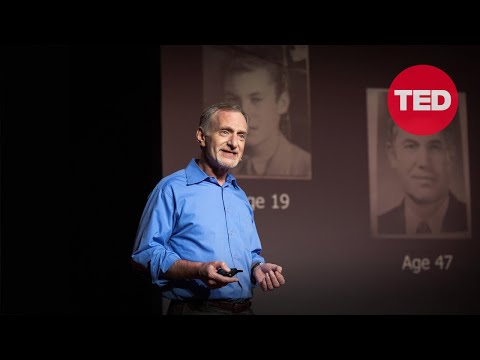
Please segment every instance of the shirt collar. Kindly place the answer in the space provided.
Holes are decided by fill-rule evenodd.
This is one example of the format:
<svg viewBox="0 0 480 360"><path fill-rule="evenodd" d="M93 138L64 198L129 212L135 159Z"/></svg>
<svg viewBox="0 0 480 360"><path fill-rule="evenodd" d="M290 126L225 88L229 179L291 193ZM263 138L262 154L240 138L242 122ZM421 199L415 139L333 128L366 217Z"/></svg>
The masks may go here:
<svg viewBox="0 0 480 360"><path fill-rule="evenodd" d="M227 182L232 184L235 188L236 189L237 189L238 191L239 187L237 183L236 179L233 175L229 173L227 176L226 181Z"/></svg>
<svg viewBox="0 0 480 360"><path fill-rule="evenodd" d="M440 233L442 229L442 223L449 204L449 198L447 198L442 204L429 219L422 219L412 211L409 207L405 205L405 210L406 228L407 234L415 234L418 226L420 222L426 222L432 230L432 233Z"/></svg>
<svg viewBox="0 0 480 360"><path fill-rule="evenodd" d="M189 163L187 167L186 166L186 171L187 185L197 184L209 178L209 176L199 167L197 163L198 159L193 158ZM228 173L226 179L226 183L231 183L236 189L240 189L235 178L232 174Z"/></svg>

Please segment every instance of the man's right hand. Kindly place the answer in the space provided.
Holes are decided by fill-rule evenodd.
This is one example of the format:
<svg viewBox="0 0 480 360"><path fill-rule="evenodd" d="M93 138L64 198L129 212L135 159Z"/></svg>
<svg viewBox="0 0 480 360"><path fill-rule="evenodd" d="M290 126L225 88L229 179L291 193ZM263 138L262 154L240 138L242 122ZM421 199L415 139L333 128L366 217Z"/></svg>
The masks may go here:
<svg viewBox="0 0 480 360"><path fill-rule="evenodd" d="M218 274L217 271L221 268L227 272L231 270L226 264L225 262L217 261L211 261L213 262L200 263L199 273L199 277L208 287L213 288L220 288L229 284L230 283L238 282L238 278L232 277L228 277Z"/></svg>
<svg viewBox="0 0 480 360"><path fill-rule="evenodd" d="M177 260L165 274L167 278L174 279L201 279L209 288L219 288L227 285L230 283L238 282L238 279L234 277L229 277L223 276L217 273L217 269L221 268L228 272L231 270L226 264L227 263L221 261L203 262L193 262L185 260Z"/></svg>

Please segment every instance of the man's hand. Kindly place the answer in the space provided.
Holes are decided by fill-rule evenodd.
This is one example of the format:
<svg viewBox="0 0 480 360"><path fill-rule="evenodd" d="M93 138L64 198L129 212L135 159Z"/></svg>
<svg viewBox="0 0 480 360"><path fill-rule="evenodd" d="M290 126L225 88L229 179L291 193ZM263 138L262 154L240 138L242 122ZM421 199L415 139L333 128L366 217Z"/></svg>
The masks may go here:
<svg viewBox="0 0 480 360"><path fill-rule="evenodd" d="M238 282L238 279L234 277L229 277L223 276L217 273L217 269L221 268L228 272L231 270L226 264L227 263L219 261L205 262L193 262L185 260L177 260L166 273L164 277L171 279L201 279L205 284L211 288L219 288L227 285L230 283Z"/></svg>
<svg viewBox="0 0 480 360"><path fill-rule="evenodd" d="M224 276L217 273L217 269L221 268L228 272L231 270L226 264L225 262L217 261L212 261L214 262L201 263L199 270L199 277L208 287L213 288L219 288L227 285L230 283L238 282L238 278Z"/></svg>
<svg viewBox="0 0 480 360"><path fill-rule="evenodd" d="M254 269L253 275L255 279L260 285L263 291L272 290L281 286L285 284L285 280L282 274L282 267L278 265L270 263L263 263Z"/></svg>

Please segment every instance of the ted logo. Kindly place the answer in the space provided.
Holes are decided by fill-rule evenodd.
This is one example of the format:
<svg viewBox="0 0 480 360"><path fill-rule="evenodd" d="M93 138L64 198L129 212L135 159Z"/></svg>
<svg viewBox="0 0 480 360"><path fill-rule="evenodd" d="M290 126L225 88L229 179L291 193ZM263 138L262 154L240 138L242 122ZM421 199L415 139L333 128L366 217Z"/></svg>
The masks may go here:
<svg viewBox="0 0 480 360"><path fill-rule="evenodd" d="M399 127L408 132L417 135L432 135L444 129L453 119L456 113L458 105L458 95L456 87L451 78L444 72L436 67L428 65L415 65L404 70L396 76L391 85L388 92L388 108L392 119L396 122Z"/></svg>

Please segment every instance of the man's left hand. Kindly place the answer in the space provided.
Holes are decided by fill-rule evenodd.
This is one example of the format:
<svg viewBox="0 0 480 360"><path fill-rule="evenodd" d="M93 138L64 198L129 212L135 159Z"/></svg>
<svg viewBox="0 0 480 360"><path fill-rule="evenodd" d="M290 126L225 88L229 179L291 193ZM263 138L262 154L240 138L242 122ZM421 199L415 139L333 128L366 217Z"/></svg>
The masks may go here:
<svg viewBox="0 0 480 360"><path fill-rule="evenodd" d="M263 263L255 268L253 275L258 283L259 283L263 291L272 290L281 286L285 284L285 280L282 274L282 267L278 265L270 263Z"/></svg>

